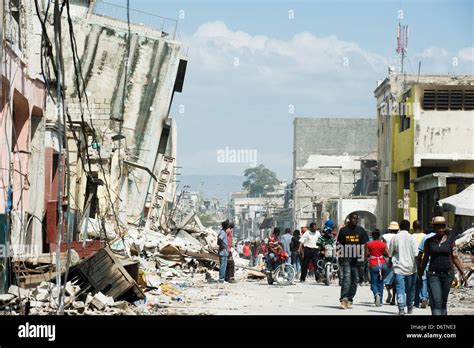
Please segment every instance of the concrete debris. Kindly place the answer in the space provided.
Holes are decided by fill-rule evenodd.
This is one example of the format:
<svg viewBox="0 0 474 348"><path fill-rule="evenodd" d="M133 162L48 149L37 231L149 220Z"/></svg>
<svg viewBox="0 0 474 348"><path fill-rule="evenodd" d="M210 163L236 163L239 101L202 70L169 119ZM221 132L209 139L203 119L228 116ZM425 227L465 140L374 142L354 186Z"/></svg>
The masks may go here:
<svg viewBox="0 0 474 348"><path fill-rule="evenodd" d="M202 243L185 231L183 230L179 230L178 234L176 236L177 241L181 240L183 241L179 244L183 243L186 247L186 249L195 249L199 250L203 247Z"/></svg>
<svg viewBox="0 0 474 348"><path fill-rule="evenodd" d="M17 296L17 297L26 298L29 296L29 291L14 285L11 285L8 290L8 294L11 294Z"/></svg>
<svg viewBox="0 0 474 348"><path fill-rule="evenodd" d="M107 237L110 241L110 247L103 248L70 268L68 281L65 285L65 315L93 315L180 314L177 305L188 306L190 301L185 295L187 289L191 289L199 282L213 281L217 283L219 259L217 254L216 231L204 228L195 217L189 218L195 224L182 226L177 229L159 232L146 229L131 227L121 239L116 238L113 225L109 224L105 226ZM57 313L60 290L54 282L56 277L50 277L50 281L38 280L34 286L27 290L17 286L11 286L8 294L0 295L0 313L11 315L24 312L24 308L29 302L30 314L39 315L48 315ZM101 238L99 221L92 219L85 219L82 225L83 238ZM44 260L39 258L39 265L44 264ZM247 277L238 271L241 279ZM19 301L20 296L24 301Z"/></svg>
<svg viewBox="0 0 474 348"><path fill-rule="evenodd" d="M99 220L91 218L85 218L82 223L79 236L79 240L83 240L85 235L86 239L99 239L104 238L104 233L102 227L102 222ZM110 241L115 240L117 237L114 226L111 222L105 221L104 225L106 238Z"/></svg>
<svg viewBox="0 0 474 348"><path fill-rule="evenodd" d="M3 294L1 295L0 296L0 302L4 303L8 303L9 302L15 298L15 295L11 294Z"/></svg>
<svg viewBox="0 0 474 348"><path fill-rule="evenodd" d="M86 304L82 301L74 301L72 304L73 308L80 314L84 313L84 312L86 308Z"/></svg>
<svg viewBox="0 0 474 348"><path fill-rule="evenodd" d="M106 306L110 306L114 304L114 300L110 297L105 295L100 292L99 292L94 295L94 296L91 302L91 305L99 310L103 310Z"/></svg>
<svg viewBox="0 0 474 348"><path fill-rule="evenodd" d="M37 301L46 302L50 300L51 295L49 290L47 289L37 288L34 293L34 297L36 300Z"/></svg>

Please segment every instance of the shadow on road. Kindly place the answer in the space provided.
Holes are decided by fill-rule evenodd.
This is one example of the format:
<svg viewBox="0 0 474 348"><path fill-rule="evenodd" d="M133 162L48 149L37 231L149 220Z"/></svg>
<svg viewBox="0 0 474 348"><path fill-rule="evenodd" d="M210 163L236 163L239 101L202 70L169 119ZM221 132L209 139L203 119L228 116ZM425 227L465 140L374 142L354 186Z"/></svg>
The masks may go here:
<svg viewBox="0 0 474 348"><path fill-rule="evenodd" d="M317 307L326 308L335 309L342 312L343 310L338 306L330 306L316 305L318 306L314 306Z"/></svg>
<svg viewBox="0 0 474 348"><path fill-rule="evenodd" d="M385 311L373 310L368 310L368 312L371 312L379 314L389 314L394 315L397 313Z"/></svg>

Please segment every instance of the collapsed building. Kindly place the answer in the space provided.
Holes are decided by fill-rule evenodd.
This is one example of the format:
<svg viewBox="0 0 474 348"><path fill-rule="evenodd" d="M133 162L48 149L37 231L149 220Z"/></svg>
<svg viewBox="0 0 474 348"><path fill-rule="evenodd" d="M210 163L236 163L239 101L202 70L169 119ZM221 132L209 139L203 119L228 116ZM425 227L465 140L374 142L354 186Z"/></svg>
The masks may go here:
<svg viewBox="0 0 474 348"><path fill-rule="evenodd" d="M27 314L32 303L37 314L66 309L82 313L89 307L99 310L111 307L115 300L139 301L144 298L143 289L171 289L165 280L191 270L201 272L214 268L218 259L212 246L217 246L215 232L204 227L193 212L178 223L173 216L177 208L176 185L177 123L169 116L174 94L182 92L188 61L182 43L176 39L177 21L100 1L84 1L40 2L13 0L0 7L7 31L2 32L1 71L1 126L7 137L1 139L1 207L5 214L0 215L2 248L0 279L0 309Z"/></svg>

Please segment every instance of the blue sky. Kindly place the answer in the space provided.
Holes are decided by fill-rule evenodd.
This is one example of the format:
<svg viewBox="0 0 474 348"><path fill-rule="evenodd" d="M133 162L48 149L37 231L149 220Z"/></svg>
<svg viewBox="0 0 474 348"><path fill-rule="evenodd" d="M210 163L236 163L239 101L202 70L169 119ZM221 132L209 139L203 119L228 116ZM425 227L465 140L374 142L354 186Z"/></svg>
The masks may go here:
<svg viewBox="0 0 474 348"><path fill-rule="evenodd" d="M248 164L236 163L219 163L216 152L225 148L257 151L258 162L277 172L278 178L292 180L293 118L298 117L375 117L375 100L372 94L378 80L385 79L388 65L395 65L396 34L399 10L403 10L402 24L410 25L407 68L409 73L417 73L418 61L422 61L421 73L436 73L473 74L474 55L473 2L469 0L351 1L265 1L261 0L217 1L188 0L184 1L130 0L130 6L135 9L179 20L178 31L184 45L189 51L189 63L183 93L175 96L171 116L176 118L178 126L178 162L184 174L241 174ZM120 0L113 3L125 6L126 0ZM184 113L179 112L180 105L184 106ZM295 16L290 19L290 9Z"/></svg>

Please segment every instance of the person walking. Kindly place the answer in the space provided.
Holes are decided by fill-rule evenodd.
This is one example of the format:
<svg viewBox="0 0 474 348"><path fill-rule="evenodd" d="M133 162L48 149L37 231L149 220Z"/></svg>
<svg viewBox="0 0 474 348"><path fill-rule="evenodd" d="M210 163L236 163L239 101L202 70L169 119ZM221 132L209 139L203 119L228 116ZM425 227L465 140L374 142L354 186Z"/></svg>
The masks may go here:
<svg viewBox="0 0 474 348"><path fill-rule="evenodd" d="M454 241L457 236L459 231L452 231L449 235L448 232L445 218L441 216L433 217L432 224L435 230L435 235L427 239L424 244L424 252L421 267L418 271L418 282L422 281L423 272L429 260L429 267L427 273L427 277L432 315L447 315L447 302L453 278L453 263L459 271L463 283L467 286L467 280L458 257Z"/></svg>
<svg viewBox="0 0 474 348"><path fill-rule="evenodd" d="M387 266L386 261L384 257L388 257L388 248L384 241L380 240L380 231L375 229L372 233L372 241L367 243L367 252L369 257L370 277L371 289L374 295L374 300L375 306L379 307L382 306L383 292L384 284L384 280L387 270Z"/></svg>
<svg viewBox="0 0 474 348"><path fill-rule="evenodd" d="M218 252L220 264L219 273L219 282L224 284L225 279L227 264L227 260L229 252L229 245L226 231L229 227L229 221L227 220L222 223L222 228L218 234L217 242L219 247Z"/></svg>
<svg viewBox="0 0 474 348"><path fill-rule="evenodd" d="M250 246L248 241L246 241L244 242L243 251L243 258L249 260L249 262L251 262L251 253ZM252 264L250 263L250 267L252 267Z"/></svg>
<svg viewBox="0 0 474 348"><path fill-rule="evenodd" d="M358 213L351 213L349 216L349 223L341 229L338 234L337 239L339 246L338 252L340 260L340 267L342 267L342 282L340 296L340 309L351 309L354 297L356 293L357 289L359 274L359 269L365 257L365 250L368 237L366 230L360 226L358 226Z"/></svg>
<svg viewBox="0 0 474 348"><path fill-rule="evenodd" d="M395 305L396 295L395 278L393 270L393 266L392 261L390 257L388 257L387 264L387 270L386 275L384 280L384 284L387 291L387 296L386 303L391 305ZM383 234L382 238L386 245L389 246L391 240L399 230L399 226L398 222L392 221L388 227L388 231Z"/></svg>
<svg viewBox="0 0 474 348"><path fill-rule="evenodd" d="M244 257L243 256L243 247L244 243L243 241L239 241L237 246L237 250L240 258Z"/></svg>
<svg viewBox="0 0 474 348"><path fill-rule="evenodd" d="M254 267L257 265L258 251L259 244L257 240L255 239L256 240L252 240L250 244L251 262L251 266Z"/></svg>
<svg viewBox="0 0 474 348"><path fill-rule="evenodd" d="M405 307L407 307L407 313L412 315L413 311L416 285L416 273L417 269L416 258L418 254L418 247L416 239L408 232L410 228L410 224L408 220L402 220L399 225L401 230L391 239L389 246L389 254L392 258L393 269L395 276L395 283L399 313L401 315L405 315Z"/></svg>
<svg viewBox="0 0 474 348"><path fill-rule="evenodd" d="M299 250L300 238L300 231L296 229L293 233L293 237L292 237L290 245L291 255L291 263L294 267L297 275L300 271L300 258L298 250Z"/></svg>
<svg viewBox="0 0 474 348"><path fill-rule="evenodd" d="M286 227L285 232L281 237L280 241L282 245L283 249L288 256L288 258L286 261L287 264L291 264L291 242L292 240L291 229Z"/></svg>
<svg viewBox="0 0 474 348"><path fill-rule="evenodd" d="M302 258L302 266L301 271L300 282L305 282L306 276L307 276L309 264L312 260L314 268L316 268L319 251L317 245L318 238L320 237L320 233L317 230L316 223L312 222L309 227L309 231L306 231L302 236L300 240L299 253ZM318 281L317 276L315 281ZM315 272L316 276L318 274Z"/></svg>
<svg viewBox="0 0 474 348"><path fill-rule="evenodd" d="M424 268L422 277L421 282L417 281L417 286L420 290L418 302L420 308L424 309L428 307L429 299L429 291L427 279L427 269L429 266L429 259L427 264ZM431 228L424 236L421 241L419 245L418 252L418 272L422 267L422 263L424 251L424 247L426 240L435 235L436 233ZM415 296L415 307L417 303L417 298Z"/></svg>
<svg viewBox="0 0 474 348"><path fill-rule="evenodd" d="M417 280L416 284L414 306L417 308L426 308L428 301L427 285L426 278L426 274L423 275L424 280L420 284ZM413 237L416 239L418 247L419 249L423 240L426 235L423 231L421 223L418 219L412 222ZM417 267L421 266L421 261L423 252L418 249L417 263Z"/></svg>
<svg viewBox="0 0 474 348"><path fill-rule="evenodd" d="M226 271L225 277L225 281L229 282L230 283L235 283L235 265L233 256L232 251L233 253L233 237L234 223L230 222L228 227L226 231L226 233L228 241L228 255Z"/></svg>

